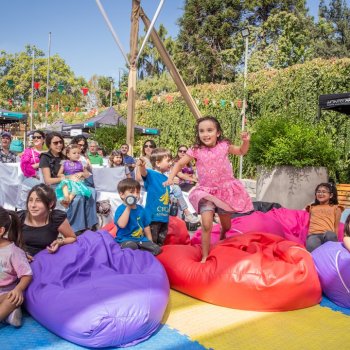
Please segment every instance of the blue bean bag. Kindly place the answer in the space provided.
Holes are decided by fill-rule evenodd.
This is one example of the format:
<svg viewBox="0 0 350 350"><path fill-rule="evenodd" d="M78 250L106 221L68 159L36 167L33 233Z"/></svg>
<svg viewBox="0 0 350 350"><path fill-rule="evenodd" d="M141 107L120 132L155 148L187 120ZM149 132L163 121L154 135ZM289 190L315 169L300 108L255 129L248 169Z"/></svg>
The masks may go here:
<svg viewBox="0 0 350 350"><path fill-rule="evenodd" d="M138 250L121 249L106 231L86 232L79 237L76 243L64 246L55 254L50 254L45 250L35 256L35 261L31 264L33 271L34 278L26 293L26 307L32 317L52 332L65 339L80 345L90 347L110 347L134 345L148 338L157 330L168 302L169 292L169 282L163 267L150 253Z"/></svg>
<svg viewBox="0 0 350 350"><path fill-rule="evenodd" d="M333 302L342 307L350 308L350 252L345 248L341 242L327 242L311 252L321 284L323 293Z"/></svg>

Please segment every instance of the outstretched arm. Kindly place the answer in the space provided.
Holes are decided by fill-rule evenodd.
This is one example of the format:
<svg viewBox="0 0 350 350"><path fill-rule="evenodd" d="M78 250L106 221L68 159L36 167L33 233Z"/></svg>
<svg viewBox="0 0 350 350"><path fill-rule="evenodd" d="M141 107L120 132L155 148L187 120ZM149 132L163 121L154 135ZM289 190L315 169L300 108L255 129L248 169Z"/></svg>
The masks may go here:
<svg viewBox="0 0 350 350"><path fill-rule="evenodd" d="M239 155L244 155L248 152L250 144L250 136L248 132L242 132L241 134L241 138L242 142L241 146L231 145L229 147L229 152L230 154Z"/></svg>

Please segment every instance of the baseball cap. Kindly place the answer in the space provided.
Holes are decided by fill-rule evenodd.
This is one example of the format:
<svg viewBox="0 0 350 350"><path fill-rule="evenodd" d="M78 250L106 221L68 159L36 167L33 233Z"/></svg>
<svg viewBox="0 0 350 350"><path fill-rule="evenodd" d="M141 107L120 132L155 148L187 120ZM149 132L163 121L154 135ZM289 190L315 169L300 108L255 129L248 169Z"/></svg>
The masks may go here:
<svg viewBox="0 0 350 350"><path fill-rule="evenodd" d="M12 136L10 132L5 131L1 133L1 136L2 138L5 137L12 139Z"/></svg>

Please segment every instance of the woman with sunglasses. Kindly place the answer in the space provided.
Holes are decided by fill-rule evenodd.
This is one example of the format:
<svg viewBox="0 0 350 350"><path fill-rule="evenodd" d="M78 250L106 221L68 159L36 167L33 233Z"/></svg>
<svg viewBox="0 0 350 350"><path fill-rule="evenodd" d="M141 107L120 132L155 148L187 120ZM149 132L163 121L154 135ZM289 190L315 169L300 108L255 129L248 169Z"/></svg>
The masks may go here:
<svg viewBox="0 0 350 350"><path fill-rule="evenodd" d="M45 136L44 132L40 130L35 130L31 138L32 140L32 147L26 148L23 153L20 160L20 166L24 176L27 178L33 178L39 180L38 170L39 168L40 154L42 153L45 140Z"/></svg>
<svg viewBox="0 0 350 350"><path fill-rule="evenodd" d="M80 172L67 176L64 175L58 176L62 161L66 159L63 154L64 144L64 140L61 134L57 132L52 132L46 136L46 145L49 151L41 154L39 167L41 168L44 181L46 184L55 188L62 180L66 178L70 180L79 181L86 178L87 174ZM89 198L79 195L75 196L73 200L69 205L67 215L68 220L75 233L79 234L85 230L93 228L98 222L96 211L96 192L91 189L93 194Z"/></svg>
<svg viewBox="0 0 350 350"><path fill-rule="evenodd" d="M189 163L185 165L177 175L177 176L180 180L179 185L182 190L182 191L187 192L193 187L195 186L198 180L195 174L195 170L190 161ZM186 145L180 145L178 148L177 152L177 156L175 157L174 162L175 163L185 156L188 149Z"/></svg>
<svg viewBox="0 0 350 350"><path fill-rule="evenodd" d="M43 146L45 141L45 136L44 132L40 130L35 130L31 137L32 141L32 147L26 148L23 153L20 159L20 166L23 174L25 178L22 183L18 192L16 203L16 208L21 209L25 209L25 206L28 193L32 187L40 183L39 168L40 156L43 150Z"/></svg>

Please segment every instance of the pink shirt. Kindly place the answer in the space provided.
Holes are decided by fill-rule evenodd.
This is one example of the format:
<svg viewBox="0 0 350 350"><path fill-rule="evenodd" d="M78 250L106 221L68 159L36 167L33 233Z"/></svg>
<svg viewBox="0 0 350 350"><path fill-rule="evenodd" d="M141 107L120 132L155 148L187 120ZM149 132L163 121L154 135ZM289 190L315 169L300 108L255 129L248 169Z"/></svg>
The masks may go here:
<svg viewBox="0 0 350 350"><path fill-rule="evenodd" d="M39 156L40 158L40 153L33 148L26 148L23 153L21 157L20 163L21 169L25 177L36 177L37 173L35 169L33 169L32 165L40 162Z"/></svg>
<svg viewBox="0 0 350 350"><path fill-rule="evenodd" d="M0 248L0 288L7 287L13 285L13 288L17 283L18 279L24 276L28 275L32 275L32 271L25 254L23 250L19 248L13 243L8 245Z"/></svg>

